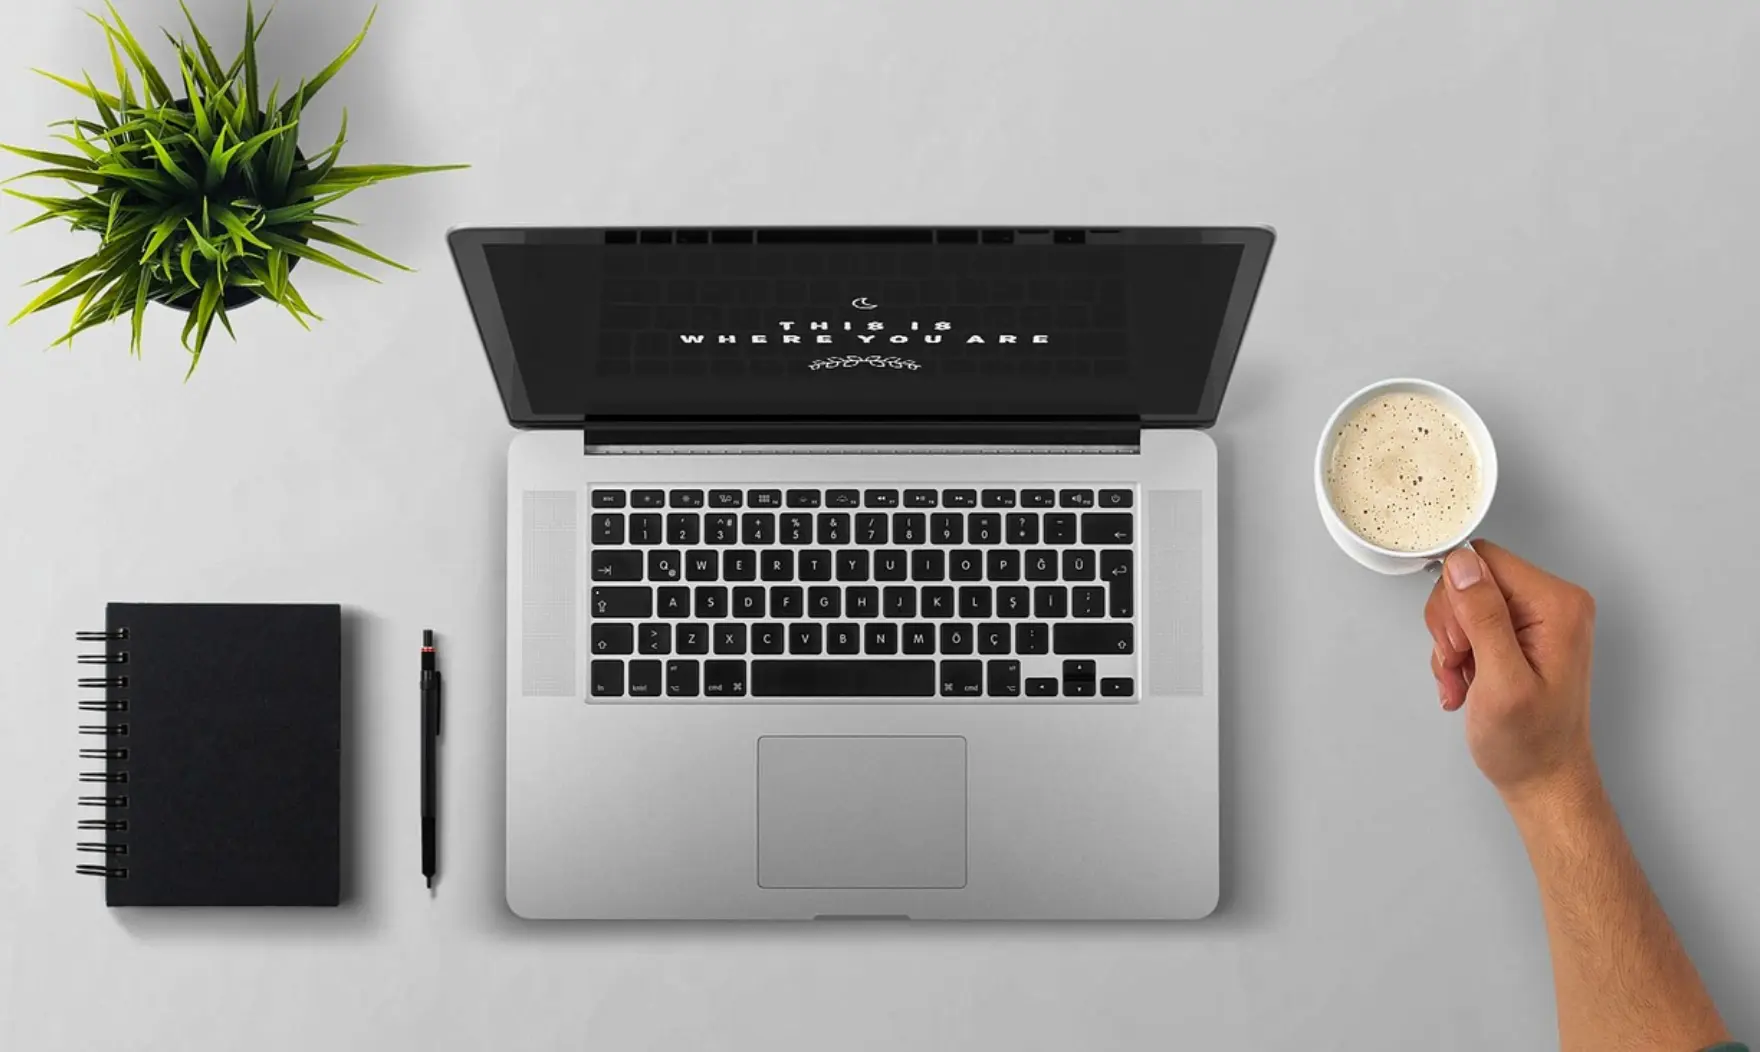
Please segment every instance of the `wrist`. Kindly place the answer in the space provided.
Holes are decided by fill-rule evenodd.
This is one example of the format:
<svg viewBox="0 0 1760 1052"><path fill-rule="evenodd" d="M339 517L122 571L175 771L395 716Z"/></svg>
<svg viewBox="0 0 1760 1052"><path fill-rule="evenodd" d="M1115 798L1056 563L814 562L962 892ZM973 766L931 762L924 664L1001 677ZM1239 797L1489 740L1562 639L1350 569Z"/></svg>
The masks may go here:
<svg viewBox="0 0 1760 1052"><path fill-rule="evenodd" d="M1581 763L1566 766L1546 776L1508 787L1498 787L1505 805L1525 836L1546 829L1575 824L1607 805L1598 769L1591 756Z"/></svg>

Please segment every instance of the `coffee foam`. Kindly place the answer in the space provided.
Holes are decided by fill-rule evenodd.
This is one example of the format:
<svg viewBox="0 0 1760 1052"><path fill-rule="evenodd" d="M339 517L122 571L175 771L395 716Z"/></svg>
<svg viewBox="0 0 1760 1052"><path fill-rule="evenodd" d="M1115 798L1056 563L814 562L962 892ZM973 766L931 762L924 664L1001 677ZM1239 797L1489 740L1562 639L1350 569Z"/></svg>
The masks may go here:
<svg viewBox="0 0 1760 1052"><path fill-rule="evenodd" d="M1325 476L1329 500L1348 529L1376 546L1398 551L1427 551L1447 545L1463 532L1478 512L1482 483L1478 456L1465 426L1450 410L1425 393L1398 392L1380 396L1363 404L1337 426Z"/></svg>

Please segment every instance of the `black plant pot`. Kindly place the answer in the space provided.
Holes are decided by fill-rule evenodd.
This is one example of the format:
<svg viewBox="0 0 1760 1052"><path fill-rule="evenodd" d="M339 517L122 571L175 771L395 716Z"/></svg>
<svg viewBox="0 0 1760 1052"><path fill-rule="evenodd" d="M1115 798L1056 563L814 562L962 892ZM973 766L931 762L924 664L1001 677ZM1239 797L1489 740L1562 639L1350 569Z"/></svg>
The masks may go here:
<svg viewBox="0 0 1760 1052"><path fill-rule="evenodd" d="M229 312L250 304L262 298L256 290L246 287L228 287L223 294L222 302L225 309ZM175 310L187 312L194 309L199 300L199 294L193 290L187 290L175 296L157 295L148 296L150 300ZM289 274L300 262L299 257L293 257L288 260L288 270ZM295 238L302 243L307 243L305 238Z"/></svg>

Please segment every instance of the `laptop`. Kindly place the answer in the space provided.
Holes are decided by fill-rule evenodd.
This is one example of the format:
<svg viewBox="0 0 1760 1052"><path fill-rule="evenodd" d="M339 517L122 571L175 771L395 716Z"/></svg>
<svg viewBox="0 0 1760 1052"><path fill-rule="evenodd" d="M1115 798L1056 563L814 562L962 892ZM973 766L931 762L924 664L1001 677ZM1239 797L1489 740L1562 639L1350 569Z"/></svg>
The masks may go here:
<svg viewBox="0 0 1760 1052"><path fill-rule="evenodd" d="M455 229L448 238L510 424L507 476L506 901L520 917L614 919L1176 919L1210 914L1219 896L1217 457L1209 437L1274 240L1268 228L653 228Z"/></svg>

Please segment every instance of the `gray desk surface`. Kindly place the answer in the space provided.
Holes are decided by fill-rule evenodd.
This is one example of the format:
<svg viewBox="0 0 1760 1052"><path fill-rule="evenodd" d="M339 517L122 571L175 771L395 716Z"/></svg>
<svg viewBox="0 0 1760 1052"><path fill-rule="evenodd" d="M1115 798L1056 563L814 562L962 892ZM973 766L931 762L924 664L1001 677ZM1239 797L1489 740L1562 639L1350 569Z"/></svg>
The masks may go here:
<svg viewBox="0 0 1760 1052"><path fill-rule="evenodd" d="M34 318L0 334L0 1024L5 1048L908 1048L1344 1048L1533 1049L1551 1042L1554 1020L1539 914L1520 844L1433 695L1419 610L1425 583L1369 576L1332 548L1311 505L1311 442L1333 404L1365 380L1416 372L1457 386L1498 434L1505 475L1487 533L1594 588L1602 609L1595 732L1614 795L1649 872L1735 1026L1760 1037L1755 642L1754 332L1760 13L1750 4L1495 0L1423 3L831 2L387 3L360 56L314 107L317 138L347 102L356 161L473 161L473 171L361 194L349 204L370 243L421 268L376 287L302 269L305 296L329 320L309 336L267 308L239 314L239 347L220 342L187 386L171 317L154 316L144 362L128 360L121 329L45 355L60 318ZM1009 927L531 926L502 905L501 498L507 430L441 241L446 226L463 222L1272 222L1282 237L1217 434L1224 462L1226 905L1212 921L1183 926ZM106 599L342 601L354 612L353 904L320 914L106 912L94 883L74 876L73 630L94 624ZM0 40L0 141L33 143L78 100L25 69L107 69L99 38L70 3L15 9ZM422 626L445 632L450 693L442 895L423 895L417 867L414 649ZM264 61L290 79L325 62L366 16L366 0L282 3ZM11 289L69 256L70 236L46 226L3 240L0 287ZM190 0L218 39L236 40L242 3ZM129 0L138 29L175 21L172 0Z"/></svg>

